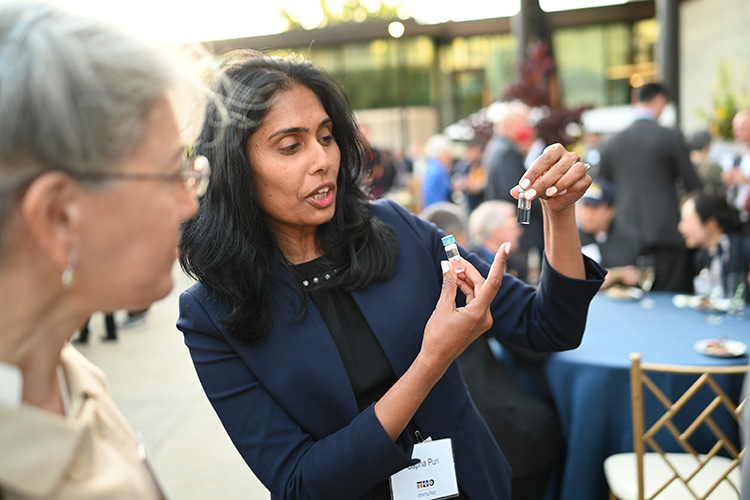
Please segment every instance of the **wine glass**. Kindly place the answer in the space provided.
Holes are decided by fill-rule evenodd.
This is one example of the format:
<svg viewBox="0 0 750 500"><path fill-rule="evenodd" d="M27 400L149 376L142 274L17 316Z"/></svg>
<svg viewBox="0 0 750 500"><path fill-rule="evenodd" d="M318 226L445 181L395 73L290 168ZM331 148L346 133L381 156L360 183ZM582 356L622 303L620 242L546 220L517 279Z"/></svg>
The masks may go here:
<svg viewBox="0 0 750 500"><path fill-rule="evenodd" d="M640 301L640 304L643 308L650 309L654 308L655 304L654 300L650 298L649 293L653 286L655 279L655 270L654 257L651 255L639 255L636 260L636 264L640 269L641 273L639 281L639 286L644 293Z"/></svg>
<svg viewBox="0 0 750 500"><path fill-rule="evenodd" d="M744 273L734 272L730 272L727 276L727 299L730 300L730 306L728 311L729 315L741 320L744 316L745 302L745 291L747 287L747 282Z"/></svg>

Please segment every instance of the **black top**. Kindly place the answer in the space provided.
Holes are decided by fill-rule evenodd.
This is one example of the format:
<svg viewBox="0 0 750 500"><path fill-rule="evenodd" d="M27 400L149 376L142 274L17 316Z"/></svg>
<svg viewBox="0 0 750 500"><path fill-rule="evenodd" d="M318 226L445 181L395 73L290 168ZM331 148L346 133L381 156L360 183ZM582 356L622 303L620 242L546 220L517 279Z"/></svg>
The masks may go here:
<svg viewBox="0 0 750 500"><path fill-rule="evenodd" d="M395 374L373 332L350 293L337 289L325 288L326 276L331 276L336 273L322 257L293 267L303 281L303 285L324 320L340 354L351 384L360 412L381 398L396 381ZM391 500L389 480L384 480L372 490L372 500Z"/></svg>
<svg viewBox="0 0 750 500"><path fill-rule="evenodd" d="M346 370L360 411L379 400L397 380L392 368L382 348L351 294L338 288L325 287L326 282L339 271L329 264L324 256L312 261L293 266L302 283L305 290L320 313L336 345ZM372 500L391 500L389 480L384 480L372 489ZM415 425L412 420L405 431L414 443ZM465 499L463 495L456 500Z"/></svg>
<svg viewBox="0 0 750 500"><path fill-rule="evenodd" d="M313 261L295 266L295 270L302 279L308 283L305 289L323 318L340 354L354 392L360 412L379 399L396 381L395 374L373 332L355 302L351 294L340 289L325 289L325 275L331 276L337 272L329 267L322 257Z"/></svg>

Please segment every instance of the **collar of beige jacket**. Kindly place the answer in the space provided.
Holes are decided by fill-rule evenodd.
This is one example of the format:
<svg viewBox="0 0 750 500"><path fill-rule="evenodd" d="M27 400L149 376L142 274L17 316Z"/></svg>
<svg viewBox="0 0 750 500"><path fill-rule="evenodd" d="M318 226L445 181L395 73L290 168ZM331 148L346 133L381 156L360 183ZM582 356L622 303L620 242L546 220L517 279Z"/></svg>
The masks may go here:
<svg viewBox="0 0 750 500"><path fill-rule="evenodd" d="M71 346L67 345L61 352L61 363L71 395L70 416L65 416L54 414L26 404L14 409L0 407L0 461L0 483L9 489L25 493L34 497L48 496L60 482L78 454L91 423L87 421L95 416L89 412L82 412L82 406L89 395L96 395L107 385L102 373Z"/></svg>

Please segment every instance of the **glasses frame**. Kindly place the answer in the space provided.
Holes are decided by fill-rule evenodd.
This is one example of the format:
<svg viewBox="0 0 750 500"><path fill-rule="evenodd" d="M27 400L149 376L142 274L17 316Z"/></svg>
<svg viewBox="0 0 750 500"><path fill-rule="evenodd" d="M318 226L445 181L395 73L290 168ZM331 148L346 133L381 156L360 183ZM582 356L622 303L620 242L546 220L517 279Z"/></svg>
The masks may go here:
<svg viewBox="0 0 750 500"><path fill-rule="evenodd" d="M174 173L118 172L111 171L82 173L66 171L72 177L83 180L106 180L110 179L119 180L152 181L172 182L183 181L186 187L196 198L200 198L206 193L210 180L211 168L208 160L203 154L186 157L179 171Z"/></svg>

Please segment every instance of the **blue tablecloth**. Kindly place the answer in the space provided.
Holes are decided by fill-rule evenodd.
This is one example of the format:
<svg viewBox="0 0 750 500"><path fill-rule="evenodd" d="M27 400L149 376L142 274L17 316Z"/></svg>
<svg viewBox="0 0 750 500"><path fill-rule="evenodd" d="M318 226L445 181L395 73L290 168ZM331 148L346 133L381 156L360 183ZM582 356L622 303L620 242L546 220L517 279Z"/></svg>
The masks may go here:
<svg viewBox="0 0 750 500"><path fill-rule="evenodd" d="M568 447L559 500L599 500L607 498L607 487L603 472L603 460L611 454L633 450L629 371L629 353L641 352L643 362L695 365L739 364L748 362L747 356L729 359L709 357L694 350L694 344L699 340L726 336L750 345L750 309L746 308L744 318L740 320L729 316L718 316L687 308L682 310L674 306L670 293L651 293L655 303L654 309L645 309L636 302L617 301L600 292L592 301L582 344L578 349L554 354L548 360L546 366L547 375ZM667 393L671 398L688 387L689 381L684 377L665 377L663 381L669 382ZM720 382L732 397L740 397L742 377L726 377ZM737 438L737 431L735 427L728 430ZM732 426L728 417L725 425Z"/></svg>

